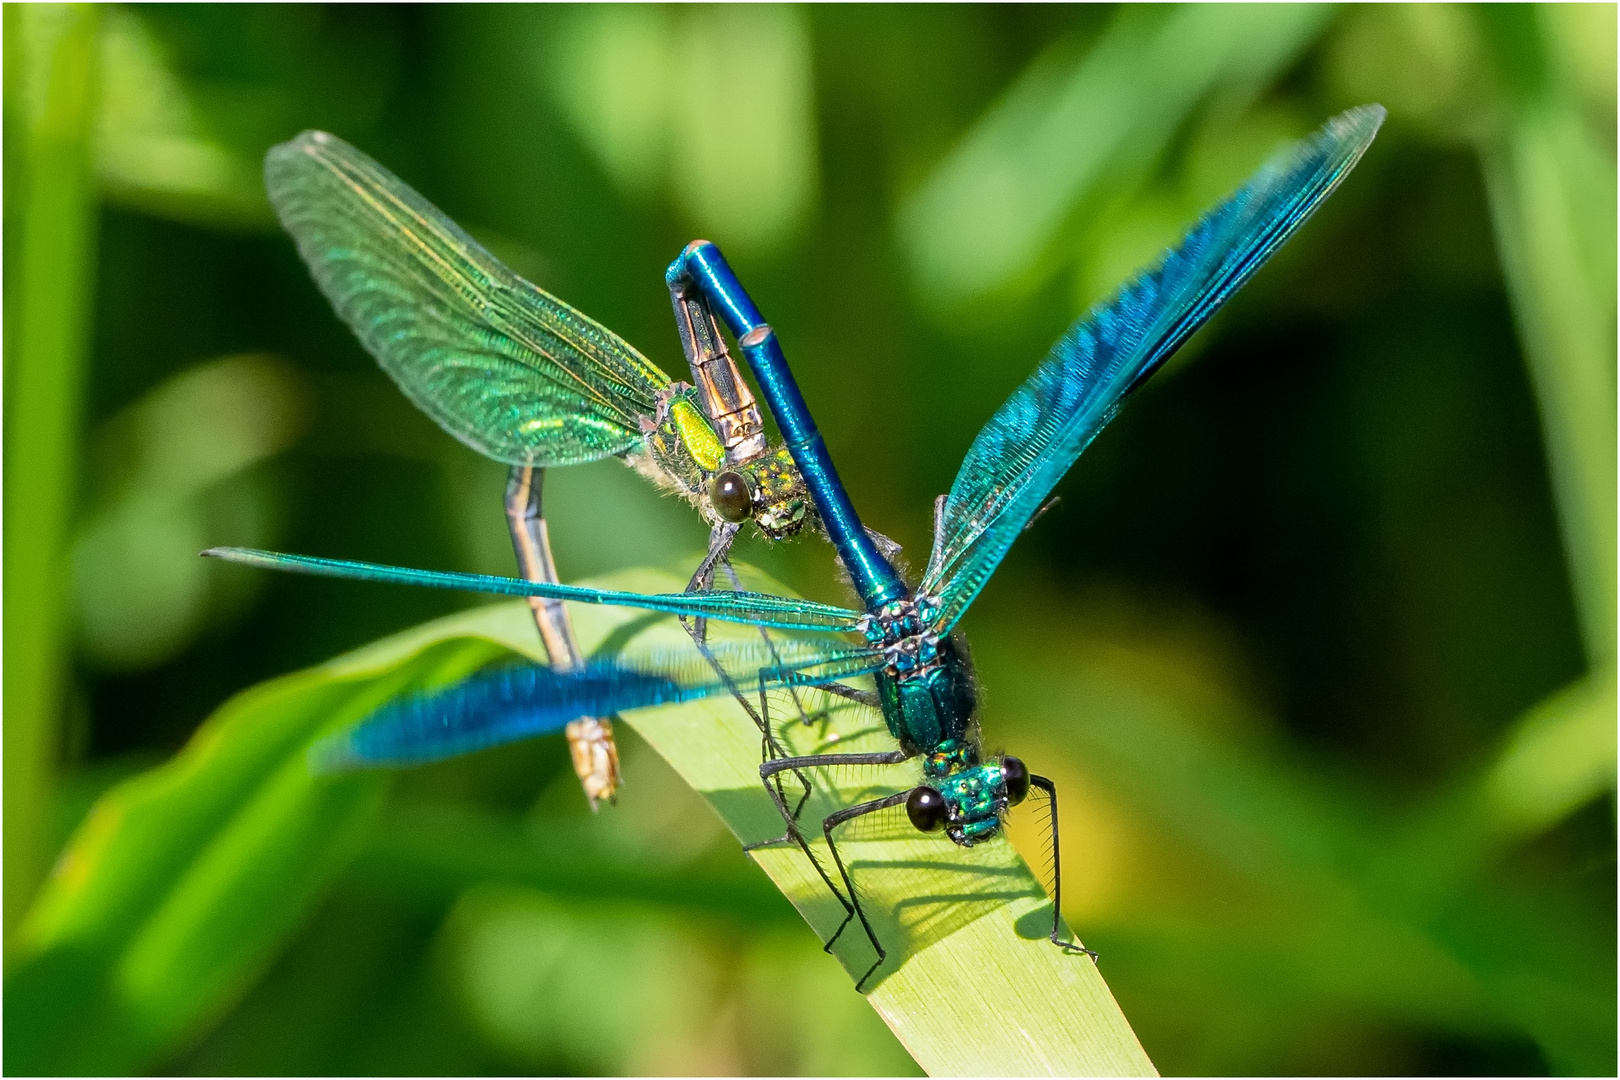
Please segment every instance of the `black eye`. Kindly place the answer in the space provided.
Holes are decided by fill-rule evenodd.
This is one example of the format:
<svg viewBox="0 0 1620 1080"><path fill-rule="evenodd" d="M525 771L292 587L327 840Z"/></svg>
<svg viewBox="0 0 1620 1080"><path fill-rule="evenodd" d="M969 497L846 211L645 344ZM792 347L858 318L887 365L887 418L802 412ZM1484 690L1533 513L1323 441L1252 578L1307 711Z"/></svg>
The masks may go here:
<svg viewBox="0 0 1620 1080"><path fill-rule="evenodd" d="M944 798L937 790L924 786L919 786L911 791L906 802L907 814L912 824L920 831L929 832L938 830L947 820L947 808Z"/></svg>
<svg viewBox="0 0 1620 1080"><path fill-rule="evenodd" d="M753 499L748 483L742 475L734 471L725 471L716 476L712 485L711 498L716 512L723 520L734 523L740 523L749 519L753 510Z"/></svg>
<svg viewBox="0 0 1620 1080"><path fill-rule="evenodd" d="M1029 775L1026 767L1020 759L1008 756L1002 759L1002 768L1008 793L1009 804L1020 804L1029 792Z"/></svg>

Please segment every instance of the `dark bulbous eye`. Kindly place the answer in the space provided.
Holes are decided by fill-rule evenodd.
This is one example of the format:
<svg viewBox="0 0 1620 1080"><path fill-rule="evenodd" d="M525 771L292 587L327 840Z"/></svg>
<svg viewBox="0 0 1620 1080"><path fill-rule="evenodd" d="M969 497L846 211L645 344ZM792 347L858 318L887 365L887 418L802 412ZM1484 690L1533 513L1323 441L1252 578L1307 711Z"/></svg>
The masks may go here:
<svg viewBox="0 0 1620 1080"><path fill-rule="evenodd" d="M1002 759L1002 768L1008 793L1009 804L1020 804L1027 796L1030 782L1027 768L1019 758L1009 756Z"/></svg>
<svg viewBox="0 0 1620 1080"><path fill-rule="evenodd" d="M728 470L716 476L712 484L711 498L716 512L723 520L734 523L744 522L753 515L753 497L747 481L740 473Z"/></svg>
<svg viewBox="0 0 1620 1080"><path fill-rule="evenodd" d="M945 824L948 814L946 803L941 793L931 787L919 786L911 791L906 802L907 814L914 827L923 832L931 832L936 831Z"/></svg>

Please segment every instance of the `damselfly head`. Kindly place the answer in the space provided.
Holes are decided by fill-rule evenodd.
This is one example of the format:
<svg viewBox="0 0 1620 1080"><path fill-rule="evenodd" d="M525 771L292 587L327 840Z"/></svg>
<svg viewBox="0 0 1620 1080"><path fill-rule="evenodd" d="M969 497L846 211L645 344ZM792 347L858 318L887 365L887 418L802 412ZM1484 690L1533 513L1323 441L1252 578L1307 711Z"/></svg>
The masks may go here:
<svg viewBox="0 0 1620 1080"><path fill-rule="evenodd" d="M786 449L780 448L729 466L715 475L709 486L709 497L716 515L727 522L740 523L752 518L761 531L773 541L797 535L812 515L806 486Z"/></svg>
<svg viewBox="0 0 1620 1080"><path fill-rule="evenodd" d="M923 758L926 783L912 790L906 801L907 814L913 826L927 833L943 828L950 839L962 846L971 846L999 833L1007 807L1023 802L1029 790L1029 773L1020 759L1006 756L987 763L980 763L972 743L965 740L949 740Z"/></svg>

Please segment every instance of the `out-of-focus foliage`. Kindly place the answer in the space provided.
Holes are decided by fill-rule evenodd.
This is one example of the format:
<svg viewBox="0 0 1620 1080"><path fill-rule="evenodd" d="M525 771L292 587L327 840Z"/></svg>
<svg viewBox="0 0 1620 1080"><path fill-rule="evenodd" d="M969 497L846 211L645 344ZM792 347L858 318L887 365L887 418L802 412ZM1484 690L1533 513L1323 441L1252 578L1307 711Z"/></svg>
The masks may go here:
<svg viewBox="0 0 1620 1080"><path fill-rule="evenodd" d="M498 502L503 472L443 437L402 399L327 310L269 215L256 179L263 149L307 126L331 129L390 165L514 265L681 373L661 269L696 234L723 245L776 327L862 514L915 554L971 436L1067 324L1270 152L1345 106L1380 100L1391 117L1367 159L1320 215L1097 441L966 620L983 684L985 735L1055 777L1064 793L1065 903L1150 1055L1165 1073L1614 1071L1615 31L1613 7L490 8L270 7L6 8L5 465L7 1064L48 1069L39 1047L107 1055L72 1067L216 1072L881 1071L906 1068L905 1054L692 792L630 736L622 803L591 818L555 742L509 747L352 789L349 829L316 836L263 801L295 765L250 709L303 676L240 697L172 760L203 719L235 692L455 608L454 596L186 569L200 544L249 541L413 565L511 572ZM704 535L691 513L609 462L551 475L547 516L566 578L648 563L689 572ZM76 828L86 844L118 814L148 836L81 926L51 924L74 867L63 863L18 931L42 871ZM840 595L824 544L742 551L809 596ZM206 806L164 802L174 776L218 769Z"/></svg>
<svg viewBox="0 0 1620 1080"><path fill-rule="evenodd" d="M271 546L265 520L268 501L239 481L254 466L289 447L298 435L302 399L294 372L268 357L242 356L210 361L175 376L109 420L91 437L94 457L110 465L91 479L105 488L90 495L98 512L83 523L72 552L73 587L85 658L101 667L140 670L166 661L198 634L210 600L234 609L244 601L239 574L219 580L220 566L197 558L195 552L232 533L244 544ZM100 603L97 597L119 596L118 603Z"/></svg>
<svg viewBox="0 0 1620 1080"><path fill-rule="evenodd" d="M726 236L728 249L744 258L781 249L804 217L816 190L816 130L812 97L809 29L802 13L790 7L737 5L681 8L619 5L581 9L534 44L558 111L623 192L633 199L671 192L698 232Z"/></svg>
<svg viewBox="0 0 1620 1080"><path fill-rule="evenodd" d="M1261 114L1257 132L1222 130L1217 151L1198 155L1204 172L1186 205L1156 205L1123 230L1138 249L1123 254L1063 226L1077 219L1095 228L1107 220L1106 207L1134 191L1199 108L1217 100L1222 121L1249 104L1316 39L1331 10L1319 5L1280 5L1273 8L1190 5L1167 16L1147 9L1123 12L1077 59L1073 40L1062 39L1037 60L975 125L901 209L902 233L918 290L945 313L1021 279L1071 260L1077 251L1102 252L1105 275L1091 300L1100 300L1132 272L1175 241L1201 209L1225 195L1251 171L1256 151L1274 146L1282 130Z"/></svg>

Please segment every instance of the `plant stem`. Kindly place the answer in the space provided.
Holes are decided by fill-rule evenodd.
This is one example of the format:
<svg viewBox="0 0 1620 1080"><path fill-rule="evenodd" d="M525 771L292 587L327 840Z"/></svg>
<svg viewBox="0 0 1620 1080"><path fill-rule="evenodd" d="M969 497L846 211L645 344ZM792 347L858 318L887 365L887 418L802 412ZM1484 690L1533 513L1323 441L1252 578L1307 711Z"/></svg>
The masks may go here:
<svg viewBox="0 0 1620 1080"><path fill-rule="evenodd" d="M1616 645L1616 432L1613 286L1594 281L1593 266L1614 261L1612 231L1601 228L1603 199L1613 215L1614 175L1581 119L1578 104L1563 79L1537 9L1512 5L1478 13L1496 64L1503 100L1503 111L1482 145L1486 183L1500 256L1539 409L1553 490L1588 659L1595 668L1612 664ZM1608 232L1606 252L1589 251L1593 233Z"/></svg>
<svg viewBox="0 0 1620 1080"><path fill-rule="evenodd" d="M10 5L5 9L7 198L5 399L4 606L4 811L5 935L9 946L13 929L41 879L48 857L46 803L56 751L64 682L66 535L74 497L81 391L89 333L95 202L91 136L96 99L97 11L90 5Z"/></svg>

